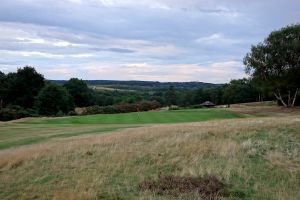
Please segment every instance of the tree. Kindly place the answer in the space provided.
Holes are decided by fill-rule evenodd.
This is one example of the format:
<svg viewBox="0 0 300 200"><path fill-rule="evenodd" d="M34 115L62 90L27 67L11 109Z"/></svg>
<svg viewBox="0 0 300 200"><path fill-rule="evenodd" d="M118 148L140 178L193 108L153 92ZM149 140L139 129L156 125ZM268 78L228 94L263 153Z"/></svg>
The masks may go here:
<svg viewBox="0 0 300 200"><path fill-rule="evenodd" d="M176 93L175 88L174 90L174 86L170 86L167 92L166 91L166 95L165 99L166 97L166 103L169 105L167 106L175 105L177 104Z"/></svg>
<svg viewBox="0 0 300 200"><path fill-rule="evenodd" d="M254 87L253 88L249 80L244 78L244 79L235 80L231 80L229 84L226 85L224 90L223 97L223 102L228 104L235 103L239 103L252 102L256 100L256 96L257 92Z"/></svg>
<svg viewBox="0 0 300 200"><path fill-rule="evenodd" d="M210 88L205 89L205 92L208 97L210 97L207 99L217 105L222 103L223 99L222 97L223 95L224 90L223 86L218 86L220 87Z"/></svg>
<svg viewBox="0 0 300 200"><path fill-rule="evenodd" d="M5 80L6 76L3 72L0 71L0 109L2 109L4 105L2 104L4 104L4 100L6 95L6 89L5 84L6 84Z"/></svg>
<svg viewBox="0 0 300 200"><path fill-rule="evenodd" d="M32 108L35 96L38 94L41 89L45 84L44 76L36 72L36 70L32 67L27 66L23 68L19 68L16 73L11 73L7 74L5 79L6 85L6 104L10 104L17 105L21 106L25 108Z"/></svg>
<svg viewBox="0 0 300 200"><path fill-rule="evenodd" d="M56 115L61 112L65 114L74 109L74 102L71 96L67 90L63 87L59 85L52 84L48 84L42 89L38 95L35 103L37 108L39 112L39 114L46 115Z"/></svg>
<svg viewBox="0 0 300 200"><path fill-rule="evenodd" d="M92 95L91 91L88 87L86 83L82 80L80 80L76 78L72 78L64 84L64 86L69 92L73 98L76 106L78 107L82 107L91 105L92 103Z"/></svg>
<svg viewBox="0 0 300 200"><path fill-rule="evenodd" d="M272 32L263 42L251 47L251 52L246 54L244 59L244 63L246 66L246 73L250 75L256 82L260 82L267 90L272 91L275 97L286 107L293 107L295 103L300 85L299 76L300 78L300 24L285 27L277 31Z"/></svg>
<svg viewBox="0 0 300 200"><path fill-rule="evenodd" d="M193 96L193 104L200 104L206 101L210 101L210 98L208 93L207 90L206 90L202 88L201 88L197 90L196 90Z"/></svg>

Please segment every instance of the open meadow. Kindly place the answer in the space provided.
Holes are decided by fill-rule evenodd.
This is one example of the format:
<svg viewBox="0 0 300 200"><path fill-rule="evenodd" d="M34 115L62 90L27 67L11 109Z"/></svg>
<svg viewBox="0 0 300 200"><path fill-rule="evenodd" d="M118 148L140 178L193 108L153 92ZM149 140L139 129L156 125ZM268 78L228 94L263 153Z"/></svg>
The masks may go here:
<svg viewBox="0 0 300 200"><path fill-rule="evenodd" d="M290 110L268 105L245 104L235 105L228 109L217 108L211 109L186 110L159 112L148 112L108 115L98 115L56 118L29 118L0 124L0 199L161 199L296 199L300 199L300 114L299 109ZM203 186L204 182L209 184ZM198 189L196 182L200 185Z"/></svg>
<svg viewBox="0 0 300 200"><path fill-rule="evenodd" d="M300 0L252 1L152 0L2 0L0 6L0 200L253 200L300 200Z"/></svg>

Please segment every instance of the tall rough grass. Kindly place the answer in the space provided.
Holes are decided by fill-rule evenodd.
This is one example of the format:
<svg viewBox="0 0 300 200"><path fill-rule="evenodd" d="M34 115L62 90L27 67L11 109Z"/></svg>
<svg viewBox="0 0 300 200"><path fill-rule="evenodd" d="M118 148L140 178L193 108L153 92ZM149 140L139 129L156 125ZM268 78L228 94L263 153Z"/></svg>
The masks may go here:
<svg viewBox="0 0 300 200"><path fill-rule="evenodd" d="M291 117L245 118L173 125L158 125L136 128L131 128L103 135L74 137L58 142L0 151L0 199L139 199L175 199L171 196L158 194L154 192L139 190L139 184L146 180L154 180L162 175L187 176L191 177L204 176L208 174L214 175L228 186L229 194L225 199L300 199L299 187L300 171L300 122L299 117ZM178 199L199 199L196 193L181 195Z"/></svg>

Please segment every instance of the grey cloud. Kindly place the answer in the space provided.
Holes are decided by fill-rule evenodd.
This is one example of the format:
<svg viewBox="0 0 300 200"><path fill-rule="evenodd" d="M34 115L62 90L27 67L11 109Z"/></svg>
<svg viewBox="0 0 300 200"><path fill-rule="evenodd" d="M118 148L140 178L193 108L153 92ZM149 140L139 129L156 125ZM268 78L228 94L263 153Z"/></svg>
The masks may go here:
<svg viewBox="0 0 300 200"><path fill-rule="evenodd" d="M130 49L118 48L101 48L94 47L90 48L90 50L95 51L101 51L99 52L103 51L107 51L119 53L135 53L136 51Z"/></svg>
<svg viewBox="0 0 300 200"><path fill-rule="evenodd" d="M164 66L183 64L187 67L187 72L189 66L195 63L214 63L239 60L240 66L235 63L236 77L243 68L241 60L252 44L256 43L264 39L270 31L291 23L300 22L300 1L292 0L287 3L283 0L274 1L270 0L256 0L248 2L237 0L185 0L115 0L111 1L93 0L15 0L1 2L0 9L0 62L15 64L30 64L40 66L39 70L47 67L46 73L51 72L52 77L59 67L65 68L76 64L77 68L69 72L79 75L80 68L94 63L105 62L112 68L118 69L116 60L123 64L146 63L151 66L159 66L155 72L141 72L137 75L152 77L151 73L157 77L160 73L167 76ZM59 70L61 75L67 71ZM219 82L221 77L217 77ZM213 67L208 64L207 67Z"/></svg>

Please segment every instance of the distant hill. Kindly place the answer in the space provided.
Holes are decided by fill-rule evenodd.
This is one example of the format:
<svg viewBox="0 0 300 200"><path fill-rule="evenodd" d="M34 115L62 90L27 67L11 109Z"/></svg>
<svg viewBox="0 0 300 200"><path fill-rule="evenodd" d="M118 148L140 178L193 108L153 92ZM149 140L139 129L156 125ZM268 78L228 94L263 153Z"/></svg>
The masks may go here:
<svg viewBox="0 0 300 200"><path fill-rule="evenodd" d="M148 81L127 81L107 80L84 80L88 85L93 86L103 86L112 88L123 89L166 89L170 87L171 86L175 87L177 89L190 90L202 88L211 88L220 86L223 84L218 84L199 82L168 82ZM57 84L62 84L67 81L63 80L50 80L50 82L59 83Z"/></svg>

